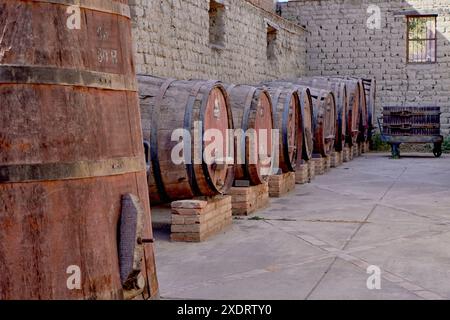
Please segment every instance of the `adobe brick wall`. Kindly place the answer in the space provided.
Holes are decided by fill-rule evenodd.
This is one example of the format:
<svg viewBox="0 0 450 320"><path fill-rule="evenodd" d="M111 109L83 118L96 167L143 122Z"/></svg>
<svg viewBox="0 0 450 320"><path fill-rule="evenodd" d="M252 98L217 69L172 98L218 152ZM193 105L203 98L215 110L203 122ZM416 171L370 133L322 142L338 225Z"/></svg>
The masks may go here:
<svg viewBox="0 0 450 320"><path fill-rule="evenodd" d="M307 75L339 75L372 76L378 79L378 115L382 105L417 106L436 105L442 107L442 134L449 135L450 128L450 2L446 0L427 0L417 1L383 0L379 1L367 0L356 1L350 0L302 0L279 4L282 16L307 28ZM415 9L422 13L430 13L429 9L439 14L437 21L438 40L437 63L430 65L414 65L406 63L406 16L399 12ZM381 10L381 30L372 30L366 27L367 21L371 14L367 12L368 6L377 4Z"/></svg>
<svg viewBox="0 0 450 320"><path fill-rule="evenodd" d="M270 79L301 76L305 71L306 47L304 39L306 33L304 29L274 14L259 8L243 0L225 0L224 33L223 49L213 48L209 42L209 0L130 0L133 23L133 35L135 45L137 72L164 77L172 77L182 79L216 79L229 82L242 83L255 83ZM269 60L267 56L267 20L279 28L275 45L275 59Z"/></svg>

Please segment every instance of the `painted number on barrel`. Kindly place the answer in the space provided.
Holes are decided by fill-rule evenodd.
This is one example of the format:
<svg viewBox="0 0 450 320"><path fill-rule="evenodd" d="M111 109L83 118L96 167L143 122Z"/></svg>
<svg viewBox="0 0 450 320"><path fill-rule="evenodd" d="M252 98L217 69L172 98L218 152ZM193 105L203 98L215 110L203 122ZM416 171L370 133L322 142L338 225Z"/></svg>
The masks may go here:
<svg viewBox="0 0 450 320"><path fill-rule="evenodd" d="M118 62L118 51L114 49L108 49L98 48L97 51L98 62L107 64L108 63L117 64Z"/></svg>

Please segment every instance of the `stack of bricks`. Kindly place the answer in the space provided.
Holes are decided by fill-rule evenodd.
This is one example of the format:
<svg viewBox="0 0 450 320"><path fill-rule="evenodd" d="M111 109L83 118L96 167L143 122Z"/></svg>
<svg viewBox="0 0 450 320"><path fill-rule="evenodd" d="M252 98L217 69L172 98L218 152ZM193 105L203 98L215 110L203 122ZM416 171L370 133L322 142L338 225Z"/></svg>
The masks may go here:
<svg viewBox="0 0 450 320"><path fill-rule="evenodd" d="M352 157L355 158L359 156L359 144L356 144L352 146Z"/></svg>
<svg viewBox="0 0 450 320"><path fill-rule="evenodd" d="M353 148L351 147L345 147L343 153L343 162L350 162L353 158Z"/></svg>
<svg viewBox="0 0 450 320"><path fill-rule="evenodd" d="M327 172L331 170L331 157L327 156L329 157L325 157L323 158L324 160L324 171Z"/></svg>
<svg viewBox="0 0 450 320"><path fill-rule="evenodd" d="M315 175L323 175L325 172L325 163L324 158L320 157L316 158L313 158L312 161L315 165Z"/></svg>
<svg viewBox="0 0 450 320"><path fill-rule="evenodd" d="M296 176L296 184L305 184L311 182L311 179L308 161L297 166L296 169L295 178Z"/></svg>
<svg viewBox="0 0 450 320"><path fill-rule="evenodd" d="M331 161L331 167L334 168L335 168L341 165L343 161L343 152L333 152L330 157Z"/></svg>
<svg viewBox="0 0 450 320"><path fill-rule="evenodd" d="M296 179L294 172L282 173L284 174L274 175L269 177L269 196L277 198L287 194L295 189Z"/></svg>
<svg viewBox="0 0 450 320"><path fill-rule="evenodd" d="M220 232L232 224L232 208L230 196L218 196L210 198L178 201L172 202L171 207L172 211L171 240L179 242L200 242L205 240L209 237Z"/></svg>
<svg viewBox="0 0 450 320"><path fill-rule="evenodd" d="M230 189L227 193L231 196L232 208L232 215L249 215L257 210L267 207L269 204L269 188L268 183L264 183L256 186L242 187L234 187Z"/></svg>
<svg viewBox="0 0 450 320"><path fill-rule="evenodd" d="M314 180L314 179L316 175L315 167L315 163L312 159L308 161L308 169L309 177L310 181Z"/></svg>
<svg viewBox="0 0 450 320"><path fill-rule="evenodd" d="M366 153L370 152L370 142L368 141L364 143L364 147L363 152Z"/></svg>

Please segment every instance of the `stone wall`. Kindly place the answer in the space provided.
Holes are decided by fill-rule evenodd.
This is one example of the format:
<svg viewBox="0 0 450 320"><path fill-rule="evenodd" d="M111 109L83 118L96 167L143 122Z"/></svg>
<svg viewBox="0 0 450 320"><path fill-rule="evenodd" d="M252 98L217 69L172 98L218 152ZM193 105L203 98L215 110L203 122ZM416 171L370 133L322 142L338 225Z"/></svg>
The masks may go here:
<svg viewBox="0 0 450 320"><path fill-rule="evenodd" d="M210 38L209 0L130 0L133 23L133 34L135 46L137 69L138 73L150 74L163 77L206 79L210 78L235 83L254 83L269 79L302 76L305 71L306 47L304 40L306 31L293 23L243 0L223 0L224 7L215 6L211 12L215 14L211 24L216 30ZM268 55L268 47L267 38L268 24L276 29L276 40L269 46L273 54ZM221 15L217 18L215 10L219 10Z"/></svg>
<svg viewBox="0 0 450 320"><path fill-rule="evenodd" d="M264 9L268 11L275 11L276 4L276 0L246 0L249 2Z"/></svg>
<svg viewBox="0 0 450 320"><path fill-rule="evenodd" d="M442 133L448 136L450 129L449 119L450 115L450 0L427 0L417 1L383 0L379 1L367 0L356 1L352 0L303 0L278 4L278 11L286 18L307 28L307 75L348 75L377 77L378 83L378 115L382 105L421 106L436 105L442 108ZM437 64L407 64L406 14L415 10L422 14L438 13L437 24ZM369 6L376 4L381 10L381 29L371 29L367 27L367 22L374 12L368 12Z"/></svg>

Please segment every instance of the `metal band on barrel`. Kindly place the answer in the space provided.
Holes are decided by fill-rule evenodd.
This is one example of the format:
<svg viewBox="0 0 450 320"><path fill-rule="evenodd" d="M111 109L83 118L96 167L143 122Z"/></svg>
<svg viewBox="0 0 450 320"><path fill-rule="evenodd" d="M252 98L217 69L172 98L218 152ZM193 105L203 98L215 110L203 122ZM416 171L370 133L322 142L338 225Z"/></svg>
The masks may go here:
<svg viewBox="0 0 450 320"><path fill-rule="evenodd" d="M30 66L8 65L0 65L0 84L10 83L17 84L42 84L51 85L78 86L105 89L120 91L137 91L137 84L136 79L124 76L124 75L92 71L68 69L52 67Z"/></svg>
<svg viewBox="0 0 450 320"><path fill-rule="evenodd" d="M144 172L146 171L144 159L140 157L125 157L113 159L101 160L80 161L69 163L54 163L32 164L22 164L0 165L0 183L16 183L46 181L70 180L120 175L129 173Z"/></svg>
<svg viewBox="0 0 450 320"><path fill-rule="evenodd" d="M68 6L77 6L83 9L85 9L122 16L127 18L131 18L130 7L126 4L115 2L108 0L47 0L34 0L31 2L38 2Z"/></svg>

